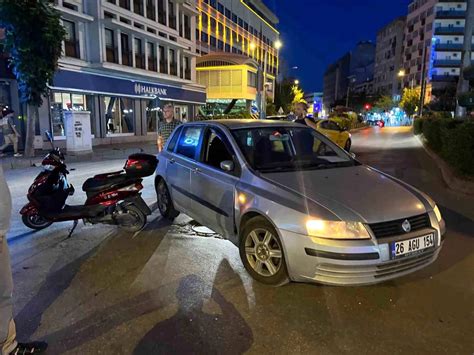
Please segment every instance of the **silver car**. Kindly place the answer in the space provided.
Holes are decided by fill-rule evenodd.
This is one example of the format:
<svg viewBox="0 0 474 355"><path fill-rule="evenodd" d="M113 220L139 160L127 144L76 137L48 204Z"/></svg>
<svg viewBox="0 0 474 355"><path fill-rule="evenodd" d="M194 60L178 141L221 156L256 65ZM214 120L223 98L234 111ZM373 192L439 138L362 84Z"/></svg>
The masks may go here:
<svg viewBox="0 0 474 355"><path fill-rule="evenodd" d="M389 280L423 268L436 260L440 251L445 231L445 224L435 203L425 194L405 183L377 170L362 164L321 134L308 127L289 122L250 120L219 120L183 124L176 129L159 157L155 183L160 213L171 220L181 212L218 233L238 246L243 264L252 277L265 284L281 285L289 281L309 281L337 285L363 285Z"/></svg>

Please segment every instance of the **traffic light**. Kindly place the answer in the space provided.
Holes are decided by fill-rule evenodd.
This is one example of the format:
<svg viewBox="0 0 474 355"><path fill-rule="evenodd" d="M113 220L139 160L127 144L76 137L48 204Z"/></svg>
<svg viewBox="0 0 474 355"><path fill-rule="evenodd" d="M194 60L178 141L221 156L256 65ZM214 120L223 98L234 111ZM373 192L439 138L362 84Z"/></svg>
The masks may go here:
<svg viewBox="0 0 474 355"><path fill-rule="evenodd" d="M368 110L367 111L371 109L371 105L369 104L365 104L364 108L366 109L364 110Z"/></svg>

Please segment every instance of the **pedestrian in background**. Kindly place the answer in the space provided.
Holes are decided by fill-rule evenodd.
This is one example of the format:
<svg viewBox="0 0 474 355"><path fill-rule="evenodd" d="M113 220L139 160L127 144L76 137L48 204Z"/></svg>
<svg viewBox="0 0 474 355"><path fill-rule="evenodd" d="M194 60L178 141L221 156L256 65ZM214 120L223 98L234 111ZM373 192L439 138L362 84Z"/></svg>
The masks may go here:
<svg viewBox="0 0 474 355"><path fill-rule="evenodd" d="M14 111L7 108L2 109L2 115L1 130L2 130L5 143L0 147L0 156L6 156L3 152L5 149L11 145L13 145L14 152L14 156L17 157L23 156L18 152L18 142L20 135L17 130L13 120L14 115Z"/></svg>
<svg viewBox="0 0 474 355"><path fill-rule="evenodd" d="M13 318L13 306L12 299L13 285L9 253L6 235L9 228L11 215L12 205L10 192L4 176L2 165L0 163L0 355L38 354L43 352L47 349L47 344L43 342L22 343L18 343L16 339L16 330Z"/></svg>
<svg viewBox="0 0 474 355"><path fill-rule="evenodd" d="M295 118L293 122L305 125L310 127L314 129L318 129L316 124L312 118L307 116L307 104L303 102L299 102L295 104Z"/></svg>
<svg viewBox="0 0 474 355"><path fill-rule="evenodd" d="M164 122L159 122L158 133L158 137L157 141L158 151L161 152L166 143L174 129L182 123L174 118L174 106L171 104L166 104L163 109Z"/></svg>

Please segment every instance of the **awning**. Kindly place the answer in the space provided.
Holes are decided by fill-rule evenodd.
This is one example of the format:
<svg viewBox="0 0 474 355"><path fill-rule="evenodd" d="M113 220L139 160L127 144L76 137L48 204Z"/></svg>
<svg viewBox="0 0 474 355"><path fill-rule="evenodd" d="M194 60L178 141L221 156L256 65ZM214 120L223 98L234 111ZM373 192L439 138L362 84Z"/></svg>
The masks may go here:
<svg viewBox="0 0 474 355"><path fill-rule="evenodd" d="M144 98L158 98L167 101L174 101L186 103L201 104L206 104L206 95L205 91L194 90L165 84L116 77L98 74L67 70L59 70L55 75L51 89L67 91L87 92L97 94L120 96L126 96Z"/></svg>

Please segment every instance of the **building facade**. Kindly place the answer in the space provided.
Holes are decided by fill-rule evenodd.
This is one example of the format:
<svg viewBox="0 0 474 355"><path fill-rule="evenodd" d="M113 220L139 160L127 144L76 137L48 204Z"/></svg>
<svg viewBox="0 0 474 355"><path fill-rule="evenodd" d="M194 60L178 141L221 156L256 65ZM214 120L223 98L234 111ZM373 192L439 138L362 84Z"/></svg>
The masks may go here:
<svg viewBox="0 0 474 355"><path fill-rule="evenodd" d="M165 103L175 104L175 118L185 121L195 116L199 106L205 104L205 88L196 83L195 69L196 57L196 2L191 0L55 0L54 7L61 13L61 20L66 32L66 38L63 44L63 55L59 61L59 67L50 87L50 93L40 110L40 120L37 134L50 129L59 145L66 143L64 112L69 110L90 111L93 145L152 140L156 140L156 132L160 122L161 110Z"/></svg>
<svg viewBox="0 0 474 355"><path fill-rule="evenodd" d="M417 0L410 3L407 16L403 57L405 74L403 83L404 87L425 87L425 102L429 102L433 94L447 88L456 86L459 76L461 64L461 54L464 38L464 29L467 6L467 0ZM474 59L471 52L471 60Z"/></svg>
<svg viewBox="0 0 474 355"><path fill-rule="evenodd" d="M359 94L371 95L373 92L373 86L375 55L375 44L370 41L360 41L354 48L328 67L324 75L323 88L323 106L325 111L329 112L330 108L338 104L343 104L342 100L346 99L348 95Z"/></svg>
<svg viewBox="0 0 474 355"><path fill-rule="evenodd" d="M264 89L266 97L272 100L274 96L275 80L278 69L279 32L276 28L279 19L259 0L197 0L197 6L198 12L196 33L198 54L204 57L198 70L198 82L204 85L215 94L210 96L210 101L217 100L227 102L232 99L243 100L249 100L249 93L252 93L252 100L257 100L257 94ZM246 62L246 60L238 57L247 57L256 63L256 70L248 69L248 80L238 81L240 74L236 73L237 81L233 80L228 75L229 68L216 68L221 65L212 65L212 63L229 63ZM222 93L221 97L216 97L217 86ZM247 88L246 83L251 83L255 89ZM212 71L213 75L200 74ZM242 96L242 91L247 94ZM222 54L220 59L218 53Z"/></svg>
<svg viewBox="0 0 474 355"><path fill-rule="evenodd" d="M378 31L377 35L374 74L374 93L382 95L388 95L394 98L399 98L401 86L401 76L398 75L402 66L402 52L406 17L399 17Z"/></svg>

